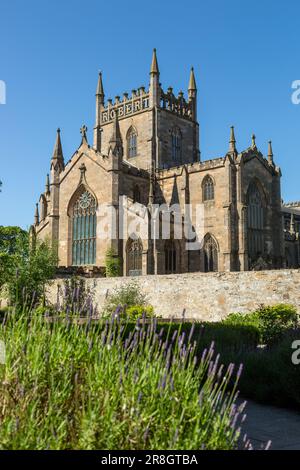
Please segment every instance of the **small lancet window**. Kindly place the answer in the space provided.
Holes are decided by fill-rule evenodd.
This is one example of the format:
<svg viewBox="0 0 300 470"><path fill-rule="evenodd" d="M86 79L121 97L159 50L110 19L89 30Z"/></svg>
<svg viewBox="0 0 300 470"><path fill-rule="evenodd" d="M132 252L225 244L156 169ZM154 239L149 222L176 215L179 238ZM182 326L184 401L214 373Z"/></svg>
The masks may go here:
<svg viewBox="0 0 300 470"><path fill-rule="evenodd" d="M180 130L178 127L174 127L171 134L172 154L172 160L177 163L181 163L182 147L182 138Z"/></svg>
<svg viewBox="0 0 300 470"><path fill-rule="evenodd" d="M203 186L203 200L205 201L214 200L214 184L212 178L209 176L205 178Z"/></svg>
<svg viewBox="0 0 300 470"><path fill-rule="evenodd" d="M137 156L137 134L136 130L132 127L131 127L128 132L127 135L127 153L129 158Z"/></svg>

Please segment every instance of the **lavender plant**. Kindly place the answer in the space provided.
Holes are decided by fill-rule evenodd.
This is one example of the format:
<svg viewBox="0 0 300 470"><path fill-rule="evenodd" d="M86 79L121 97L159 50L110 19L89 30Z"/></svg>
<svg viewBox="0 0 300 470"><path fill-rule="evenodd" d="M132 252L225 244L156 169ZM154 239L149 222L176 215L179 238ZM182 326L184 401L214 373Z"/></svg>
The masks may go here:
<svg viewBox="0 0 300 470"><path fill-rule="evenodd" d="M241 367L236 373L233 363L225 370L214 350L214 344L199 357L195 356L196 344L193 340L193 330L187 339L179 327L177 332L165 335L154 318L149 324L143 317L137 321L135 329L128 333L127 326L117 312L108 320L93 323L91 317L83 324L76 323L67 316L62 320L59 316L48 319L35 312L23 312L21 317L8 316L0 327L0 338L6 343L6 364L0 367L0 449L193 449L236 449L240 433L239 425L244 415L244 405L236 406L238 380L241 373ZM235 375L234 386L229 391L228 383Z"/></svg>

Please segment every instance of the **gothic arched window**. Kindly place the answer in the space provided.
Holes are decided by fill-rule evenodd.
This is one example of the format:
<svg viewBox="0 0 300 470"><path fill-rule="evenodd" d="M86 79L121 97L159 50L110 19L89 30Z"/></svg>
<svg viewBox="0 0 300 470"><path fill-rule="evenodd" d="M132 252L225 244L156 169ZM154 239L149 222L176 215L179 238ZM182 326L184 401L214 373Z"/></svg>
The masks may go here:
<svg viewBox="0 0 300 470"><path fill-rule="evenodd" d="M182 138L180 130L178 127L174 127L171 133L172 154L172 160L177 163L181 163L182 147Z"/></svg>
<svg viewBox="0 0 300 470"><path fill-rule="evenodd" d="M215 241L211 235L207 235L205 238L204 245L204 268L205 272L217 272L218 270L218 250L216 241Z"/></svg>
<svg viewBox="0 0 300 470"><path fill-rule="evenodd" d="M141 193L140 189L138 185L135 185L133 191L133 202L136 203L141 203Z"/></svg>
<svg viewBox="0 0 300 470"><path fill-rule="evenodd" d="M258 256L263 254L265 250L264 247L264 208L261 193L256 183L250 184L247 195L248 208L247 213L248 235L248 253L251 261L257 260Z"/></svg>
<svg viewBox="0 0 300 470"><path fill-rule="evenodd" d="M177 257L176 248L174 240L170 239L165 242L165 249L164 247L165 255L165 273L167 274L176 273L177 271Z"/></svg>
<svg viewBox="0 0 300 470"><path fill-rule="evenodd" d="M142 275L142 257L143 247L142 243L140 239L134 239L130 238L127 243L127 275L132 276L138 276Z"/></svg>
<svg viewBox="0 0 300 470"><path fill-rule="evenodd" d="M73 205L72 216L72 265L88 265L95 264L96 260L96 201L92 194L87 189L81 193Z"/></svg>
<svg viewBox="0 0 300 470"><path fill-rule="evenodd" d="M132 127L131 126L127 134L127 154L129 158L137 156L137 134L136 130Z"/></svg>
<svg viewBox="0 0 300 470"><path fill-rule="evenodd" d="M203 182L203 201L215 200L214 199L214 183L211 177L210 176L206 176Z"/></svg>

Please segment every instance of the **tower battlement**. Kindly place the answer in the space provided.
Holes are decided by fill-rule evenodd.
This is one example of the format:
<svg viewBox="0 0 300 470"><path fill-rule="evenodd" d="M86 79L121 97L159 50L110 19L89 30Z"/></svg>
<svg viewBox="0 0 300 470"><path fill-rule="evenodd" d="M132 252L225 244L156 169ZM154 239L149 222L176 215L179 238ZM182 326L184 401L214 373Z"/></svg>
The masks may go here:
<svg viewBox="0 0 300 470"><path fill-rule="evenodd" d="M107 99L107 104L101 108L100 117L100 124L103 125L113 121L115 117L115 113L119 114L118 115L118 119L120 120L124 118L140 112L150 107L150 97L149 92L145 92L145 87L139 87L137 90L133 88L131 96L127 93L123 93L123 97L121 100L120 96L116 96L114 103L112 99Z"/></svg>

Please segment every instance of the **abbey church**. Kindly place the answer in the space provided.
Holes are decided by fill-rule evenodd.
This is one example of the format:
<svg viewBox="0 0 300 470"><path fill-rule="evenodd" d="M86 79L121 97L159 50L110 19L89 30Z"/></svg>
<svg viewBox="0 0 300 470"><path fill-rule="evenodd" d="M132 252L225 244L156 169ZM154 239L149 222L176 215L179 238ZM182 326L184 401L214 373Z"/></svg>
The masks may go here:
<svg viewBox="0 0 300 470"><path fill-rule="evenodd" d="M85 125L81 128L82 143L68 161L64 159L60 131L58 130L45 188L36 207L34 224L31 228L32 237L48 239L58 247L59 268L98 275L105 272L107 254L112 253L120 262L120 272L123 276L193 272L261 270L265 269L296 268L300 266L300 203L283 204L281 197L281 170L275 163L271 141L267 147L267 156L257 148L254 134L249 148L238 152L233 127L229 130L228 153L202 162L199 143L199 124L197 120L197 89L193 68L190 73L187 96L181 91L176 95L171 87L162 89L157 57L154 49L151 63L149 88L141 87L106 101L101 72L99 76L96 94L96 112L93 141L89 144ZM170 210L170 229L167 237L158 229L158 236L153 236L153 220L160 222ZM142 235L136 230L124 230L126 213L126 227L134 216L146 228ZM106 211L114 217L112 224L114 229L109 236L105 236ZM183 230L183 237L176 236L178 226L195 230ZM201 214L201 231L196 231L199 224L196 216ZM158 220L154 215L160 207Z"/></svg>

